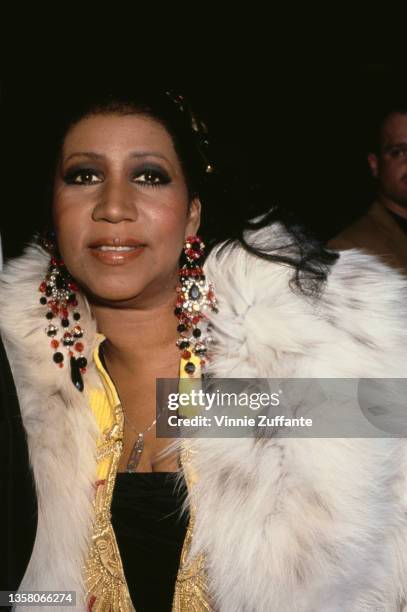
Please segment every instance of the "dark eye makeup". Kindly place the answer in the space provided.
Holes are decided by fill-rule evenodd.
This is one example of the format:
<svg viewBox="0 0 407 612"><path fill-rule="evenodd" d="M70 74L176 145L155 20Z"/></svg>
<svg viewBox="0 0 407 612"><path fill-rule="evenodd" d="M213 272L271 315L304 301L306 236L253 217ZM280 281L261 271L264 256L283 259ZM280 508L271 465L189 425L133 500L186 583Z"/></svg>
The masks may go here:
<svg viewBox="0 0 407 612"><path fill-rule="evenodd" d="M103 173L95 168L79 166L75 166L67 171L63 176L64 182L68 185L75 185L84 186L95 185L103 182L104 178ZM132 172L132 179L139 185L151 187L157 187L168 184L171 180L166 171L161 168L156 167L152 165L147 165Z"/></svg>
<svg viewBox="0 0 407 612"><path fill-rule="evenodd" d="M391 157L396 158L403 156L403 157L406 156L407 152L407 146L397 146L389 149L388 152Z"/></svg>

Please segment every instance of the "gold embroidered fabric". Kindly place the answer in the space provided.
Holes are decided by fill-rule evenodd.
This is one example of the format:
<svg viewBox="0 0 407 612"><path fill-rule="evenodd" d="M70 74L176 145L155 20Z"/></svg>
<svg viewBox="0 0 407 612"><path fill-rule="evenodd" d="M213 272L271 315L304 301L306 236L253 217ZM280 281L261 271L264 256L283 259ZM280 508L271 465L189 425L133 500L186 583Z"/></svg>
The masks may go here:
<svg viewBox="0 0 407 612"><path fill-rule="evenodd" d="M101 431L97 446L98 478L95 484L95 516L90 550L84 570L86 590L87 608L89 612L135 612L129 593L115 536L111 523L111 504L117 470L123 446L124 419L123 413L115 387L99 359L99 344L105 339L102 334L98 334L98 341L93 357L102 379L104 390L95 389L90 393L89 401ZM195 515L194 508L190 506L190 519L183 546L176 583L172 612L212 612L206 588L204 561L203 556L187 561L193 534ZM191 450L185 441L182 446L180 460L189 492L196 478L191 465ZM184 371L182 366L179 373L184 377Z"/></svg>
<svg viewBox="0 0 407 612"><path fill-rule="evenodd" d="M190 503L190 519L182 550L179 568L176 581L172 612L212 612L209 595L207 591L205 572L205 564L203 555L198 556L188 562L188 554L190 550L195 519L195 509L192 503ZM184 472L188 490L190 492L197 477L191 465L191 459L192 451L185 440L181 450L180 459Z"/></svg>
<svg viewBox="0 0 407 612"><path fill-rule="evenodd" d="M134 610L130 597L116 540L112 526L110 508L117 469L122 449L123 427L123 416L119 405L115 411L116 423L103 433L104 438L97 450L98 463L106 463L106 459L110 463L106 478L98 479L95 484L95 518L91 546L86 569L86 582L88 609L94 612L130 612Z"/></svg>

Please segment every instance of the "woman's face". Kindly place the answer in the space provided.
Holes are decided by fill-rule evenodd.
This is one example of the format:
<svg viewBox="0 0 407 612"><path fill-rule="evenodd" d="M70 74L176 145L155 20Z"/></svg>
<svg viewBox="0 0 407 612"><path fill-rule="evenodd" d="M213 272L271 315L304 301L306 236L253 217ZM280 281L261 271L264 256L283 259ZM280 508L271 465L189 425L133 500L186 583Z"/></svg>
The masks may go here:
<svg viewBox="0 0 407 612"><path fill-rule="evenodd" d="M54 225L61 256L71 274L82 286L91 298L100 302L130 305L136 301L156 301L167 292L173 291L177 276L178 263L185 237L196 232L199 226L200 204L198 197L189 203L185 178L170 135L160 123L143 115L96 114L82 119L69 130L64 141L60 163L55 176L53 202Z"/></svg>

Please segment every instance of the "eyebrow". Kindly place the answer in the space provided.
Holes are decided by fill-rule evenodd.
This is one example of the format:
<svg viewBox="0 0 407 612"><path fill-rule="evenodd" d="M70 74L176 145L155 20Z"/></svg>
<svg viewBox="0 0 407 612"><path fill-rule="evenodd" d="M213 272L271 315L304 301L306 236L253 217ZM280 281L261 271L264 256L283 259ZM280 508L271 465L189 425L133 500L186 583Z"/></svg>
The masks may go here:
<svg viewBox="0 0 407 612"><path fill-rule="evenodd" d="M386 151L390 150L394 148L401 147L407 147L407 141L403 141L405 142L392 143L385 146L384 148Z"/></svg>
<svg viewBox="0 0 407 612"><path fill-rule="evenodd" d="M140 158L149 156L150 157L156 157L164 160L170 163L166 156L162 154L157 152L145 151L135 151L130 153L128 157L131 158ZM74 157L85 157L96 160L106 159L105 155L94 152L88 151L81 152L76 152L71 154L66 158L66 162Z"/></svg>

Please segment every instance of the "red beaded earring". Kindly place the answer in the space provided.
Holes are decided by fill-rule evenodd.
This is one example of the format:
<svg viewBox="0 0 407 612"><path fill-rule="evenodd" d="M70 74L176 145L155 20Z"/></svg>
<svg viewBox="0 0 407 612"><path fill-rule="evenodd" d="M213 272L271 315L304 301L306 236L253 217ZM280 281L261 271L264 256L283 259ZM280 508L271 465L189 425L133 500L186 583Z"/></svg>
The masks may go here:
<svg viewBox="0 0 407 612"><path fill-rule="evenodd" d="M82 341L84 331L78 323L81 315L77 309L78 303L76 296L77 286L59 256L54 242L48 238L42 241L43 248L51 253L51 258L45 278L39 286L39 291L43 294L40 299L40 303L48 308L45 316L49 323L45 330L46 335L51 338L50 345L54 351L53 362L61 368L64 366L65 356L61 349L65 349L65 354L70 359L71 379L74 385L79 391L83 391L84 386L82 376L86 372L87 360L83 355L84 345Z"/></svg>
<svg viewBox="0 0 407 612"><path fill-rule="evenodd" d="M177 329L180 334L177 345L182 352L182 357L188 361L193 354L199 357L201 366L205 366L207 355L207 345L211 340L210 336L203 334L202 324L206 318L205 312L208 308L217 313L217 305L213 285L207 282L202 266L205 245L199 236L188 236L184 245L185 262L179 270L180 285L176 287L178 295L176 304L175 313L179 321ZM189 375L193 375L195 371L195 365L189 361L185 364L185 370Z"/></svg>

